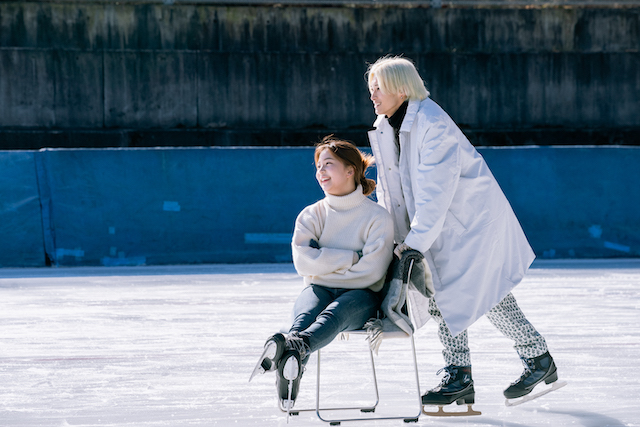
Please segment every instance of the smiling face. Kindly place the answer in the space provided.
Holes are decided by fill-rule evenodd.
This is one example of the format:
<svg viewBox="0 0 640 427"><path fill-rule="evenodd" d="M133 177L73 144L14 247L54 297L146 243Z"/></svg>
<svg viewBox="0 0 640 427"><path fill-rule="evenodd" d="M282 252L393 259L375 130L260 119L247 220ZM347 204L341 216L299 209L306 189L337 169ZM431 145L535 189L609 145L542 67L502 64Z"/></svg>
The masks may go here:
<svg viewBox="0 0 640 427"><path fill-rule="evenodd" d="M377 78L375 76L371 78L369 89L371 94L370 98L374 106L375 113L379 115L385 115L390 118L395 113L405 100L405 96L402 94L396 94L390 93L384 94L380 89Z"/></svg>
<svg viewBox="0 0 640 427"><path fill-rule="evenodd" d="M325 193L336 196L343 196L352 193L356 188L354 176L354 170L353 166L347 166L340 160L336 157L330 149L325 149L319 154L316 166L316 178Z"/></svg>

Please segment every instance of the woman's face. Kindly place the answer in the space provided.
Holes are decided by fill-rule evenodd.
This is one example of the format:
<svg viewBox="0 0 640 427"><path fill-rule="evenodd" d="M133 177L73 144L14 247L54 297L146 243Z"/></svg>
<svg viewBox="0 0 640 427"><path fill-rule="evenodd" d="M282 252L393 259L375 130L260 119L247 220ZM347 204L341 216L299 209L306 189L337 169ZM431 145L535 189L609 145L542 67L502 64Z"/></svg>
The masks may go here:
<svg viewBox="0 0 640 427"><path fill-rule="evenodd" d="M370 99L372 100L375 112L378 115L385 115L390 118L398 109L404 101L404 96L400 94L383 94L380 89L378 83L377 78L374 76L371 80L369 89L371 94Z"/></svg>
<svg viewBox="0 0 640 427"><path fill-rule="evenodd" d="M340 160L336 157L330 149L324 149L320 154L316 166L316 178L323 190L328 194L336 196L343 196L351 193L356 189L354 177L354 168L351 166L347 166Z"/></svg>

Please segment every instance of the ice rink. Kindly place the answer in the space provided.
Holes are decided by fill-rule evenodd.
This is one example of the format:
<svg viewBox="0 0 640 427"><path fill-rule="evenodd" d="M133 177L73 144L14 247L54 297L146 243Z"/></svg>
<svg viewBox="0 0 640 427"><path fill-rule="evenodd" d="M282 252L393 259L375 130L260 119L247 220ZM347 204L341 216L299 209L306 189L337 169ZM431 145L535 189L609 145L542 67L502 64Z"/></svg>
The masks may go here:
<svg viewBox="0 0 640 427"><path fill-rule="evenodd" d="M277 408L273 372L247 381L266 338L286 324L293 303L303 284L290 264L20 269L0 269L0 426L285 426L288 420ZM516 407L505 407L501 391L522 373L522 364L508 341L483 318L469 329L476 394L475 409L482 411L482 416L444 419L422 416L416 425L451 426L582 426L586 427L640 426L640 382L637 375L640 352L640 259L624 260L537 261L514 294L528 318L546 338L566 387L532 402ZM349 341L335 341L323 351L322 400L330 405L373 400L366 343L353 335ZM382 400L375 415L415 412L407 339L385 340L376 359ZM434 322L430 322L415 334L422 392L435 387L441 378L435 373L444 364ZM315 356L307 367L296 408L315 405ZM325 425L311 412L290 418L290 426L318 426ZM400 420L341 424L344 425L405 426Z"/></svg>

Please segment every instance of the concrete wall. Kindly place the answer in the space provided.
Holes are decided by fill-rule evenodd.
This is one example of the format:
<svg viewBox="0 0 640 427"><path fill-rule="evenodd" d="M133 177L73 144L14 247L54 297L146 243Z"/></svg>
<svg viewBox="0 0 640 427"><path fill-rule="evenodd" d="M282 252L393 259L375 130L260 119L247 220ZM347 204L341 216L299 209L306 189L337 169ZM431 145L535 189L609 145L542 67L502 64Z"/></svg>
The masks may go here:
<svg viewBox="0 0 640 427"><path fill-rule="evenodd" d="M286 262L291 260L290 241L294 221L300 210L324 196L314 179L313 148L214 148L67 150L57 149L34 152L0 151L0 235L4 237L0 250L0 267L119 265L206 263ZM545 258L640 257L640 168L640 147L523 147L480 149L512 204L537 255Z"/></svg>
<svg viewBox="0 0 640 427"><path fill-rule="evenodd" d="M335 132L364 145L364 131L375 120L363 77L367 64L386 54L403 54L415 60L434 99L444 107L477 145L504 144L639 144L640 54L640 7L448 8L410 7L388 3L375 8L363 4L319 6L258 4L247 6L229 4L77 1L54 2L9 2L0 2L0 148L13 148L184 145L307 145L321 134Z"/></svg>

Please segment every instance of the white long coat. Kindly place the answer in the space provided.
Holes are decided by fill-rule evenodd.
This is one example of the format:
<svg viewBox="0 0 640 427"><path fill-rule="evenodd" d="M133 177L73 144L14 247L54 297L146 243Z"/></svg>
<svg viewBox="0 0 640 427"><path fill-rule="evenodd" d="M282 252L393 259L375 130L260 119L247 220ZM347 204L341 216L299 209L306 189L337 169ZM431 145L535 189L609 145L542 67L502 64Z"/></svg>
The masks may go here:
<svg viewBox="0 0 640 427"><path fill-rule="evenodd" d="M395 242L403 242L424 254L433 275L436 302L448 327L455 337L502 300L522 279L535 256L511 207L484 160L448 115L430 97L422 101L411 101L400 129L400 157L395 142L393 129L384 115L378 116L374 125L376 129L369 132L369 140L376 160L378 177L377 194L378 202L393 215L395 227Z"/></svg>

